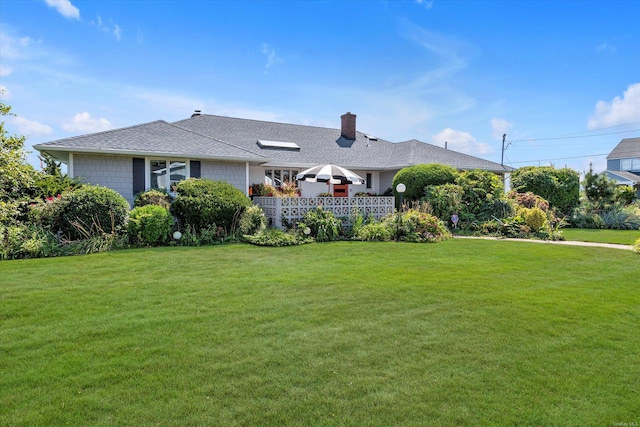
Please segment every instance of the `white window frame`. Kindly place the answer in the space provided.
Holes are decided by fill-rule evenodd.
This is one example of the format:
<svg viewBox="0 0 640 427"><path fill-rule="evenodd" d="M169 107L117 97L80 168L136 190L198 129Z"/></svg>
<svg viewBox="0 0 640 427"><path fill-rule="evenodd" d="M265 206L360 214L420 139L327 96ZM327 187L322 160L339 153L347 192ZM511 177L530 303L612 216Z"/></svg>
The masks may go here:
<svg viewBox="0 0 640 427"><path fill-rule="evenodd" d="M150 191L151 187L151 169L150 165L151 161L165 161L169 165L173 162L185 162L185 173L186 179L190 177L190 159L171 158L159 157L153 157L145 157L145 189ZM168 188L167 191L172 195L171 189L172 188Z"/></svg>
<svg viewBox="0 0 640 427"><path fill-rule="evenodd" d="M272 185L277 188L284 185L283 179L284 175L284 171L289 171L289 183L294 183L297 188L298 186L297 173L300 173L300 168L264 168L263 175L263 180L264 184L267 184ZM280 181L281 181L279 185L275 183L275 171L280 171ZM272 183L270 184L267 181L267 177L266 173L267 169L271 171L271 177Z"/></svg>

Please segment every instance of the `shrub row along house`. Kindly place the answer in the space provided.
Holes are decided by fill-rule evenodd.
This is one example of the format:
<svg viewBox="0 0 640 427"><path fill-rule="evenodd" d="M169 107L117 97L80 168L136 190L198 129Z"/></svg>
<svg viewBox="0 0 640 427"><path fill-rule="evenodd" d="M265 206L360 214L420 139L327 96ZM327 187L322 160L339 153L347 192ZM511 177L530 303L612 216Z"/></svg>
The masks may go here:
<svg viewBox="0 0 640 427"><path fill-rule="evenodd" d="M154 188L170 190L178 182L189 177L227 181L248 195L252 184L266 183L277 187L295 183L295 176L302 170L321 164L335 164L351 169L366 180L366 184L359 187L300 182L299 187L303 196L314 197L331 189L337 195L353 196L357 191L380 195L391 187L394 175L402 168L416 164L435 163L450 165L460 170L481 169L503 175L510 172L512 168L476 157L415 140L393 143L356 130L356 115L349 112L341 116L341 128L327 128L208 115L196 111L190 118L171 123L161 120L108 131L72 137L36 145L36 149L51 156L67 165L69 176L81 179L85 182L111 188L119 192L131 203L138 192Z"/></svg>

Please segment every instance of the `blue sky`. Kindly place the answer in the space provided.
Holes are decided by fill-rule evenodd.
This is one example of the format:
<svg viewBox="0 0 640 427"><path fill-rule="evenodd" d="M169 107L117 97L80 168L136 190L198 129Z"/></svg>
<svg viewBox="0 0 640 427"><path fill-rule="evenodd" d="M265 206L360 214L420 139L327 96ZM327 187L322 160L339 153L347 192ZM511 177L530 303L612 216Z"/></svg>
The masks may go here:
<svg viewBox="0 0 640 427"><path fill-rule="evenodd" d="M605 157L623 137L640 137L640 0L580 1L414 1L206 1L1 0L0 7L0 87L3 101L19 116L5 119L8 130L28 136L28 145L86 133L127 126L160 119L173 121L189 117L195 108L211 114L339 128L341 113L356 113L358 130L395 142L416 139L456 150L500 162L503 133L507 134L506 164L513 166L542 165L568 166L582 172L592 163L596 172L606 169ZM34 153L29 160L39 164Z"/></svg>

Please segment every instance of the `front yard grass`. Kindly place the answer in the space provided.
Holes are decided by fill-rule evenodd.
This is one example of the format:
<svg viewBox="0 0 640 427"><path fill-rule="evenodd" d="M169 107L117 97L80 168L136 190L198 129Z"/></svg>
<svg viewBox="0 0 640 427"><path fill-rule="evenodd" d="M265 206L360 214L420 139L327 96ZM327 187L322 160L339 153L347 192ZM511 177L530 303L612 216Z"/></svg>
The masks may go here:
<svg viewBox="0 0 640 427"><path fill-rule="evenodd" d="M566 239L566 240L603 243L633 245L640 237L640 231L636 230L620 230L598 229L563 228L562 232Z"/></svg>
<svg viewBox="0 0 640 427"><path fill-rule="evenodd" d="M454 239L438 244L340 242L280 248L233 245L193 248L164 248L124 251L64 258L0 262L0 426L92 425L298 425L607 425L640 421L640 256L629 251L483 240Z"/></svg>

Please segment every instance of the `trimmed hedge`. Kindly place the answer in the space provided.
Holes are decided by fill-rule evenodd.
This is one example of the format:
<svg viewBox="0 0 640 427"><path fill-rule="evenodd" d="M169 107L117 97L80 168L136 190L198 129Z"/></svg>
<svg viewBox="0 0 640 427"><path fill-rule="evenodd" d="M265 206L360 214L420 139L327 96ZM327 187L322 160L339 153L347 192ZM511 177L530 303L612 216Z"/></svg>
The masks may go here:
<svg viewBox="0 0 640 427"><path fill-rule="evenodd" d="M407 187L403 197L408 201L417 200L425 196L425 187L453 183L458 175L458 170L451 166L440 164L421 164L401 169L394 177L393 182L393 190L395 195L397 195L395 189L399 183L403 183Z"/></svg>
<svg viewBox="0 0 640 427"><path fill-rule="evenodd" d="M172 212L179 220L183 226L190 226L197 232L213 225L223 227L226 231L230 231L244 210L251 205L250 199L242 192L232 185L226 182L195 178L190 178L177 184L176 189L177 196L172 205Z"/></svg>

